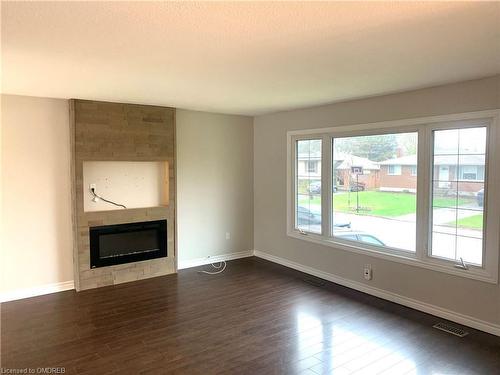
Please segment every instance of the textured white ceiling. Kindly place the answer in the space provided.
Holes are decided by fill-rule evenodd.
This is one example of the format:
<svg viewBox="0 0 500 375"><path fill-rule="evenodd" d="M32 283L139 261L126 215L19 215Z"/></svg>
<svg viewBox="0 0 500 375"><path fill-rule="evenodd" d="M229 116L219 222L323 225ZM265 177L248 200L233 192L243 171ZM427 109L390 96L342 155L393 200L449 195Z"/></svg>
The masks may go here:
<svg viewBox="0 0 500 375"><path fill-rule="evenodd" d="M79 98L163 105L192 109L251 115L406 90L492 75L500 72L500 3L408 2L387 3L373 2L360 3L218 2L193 3L169 2L108 2L2 2L2 92L6 93L63 98Z"/></svg>

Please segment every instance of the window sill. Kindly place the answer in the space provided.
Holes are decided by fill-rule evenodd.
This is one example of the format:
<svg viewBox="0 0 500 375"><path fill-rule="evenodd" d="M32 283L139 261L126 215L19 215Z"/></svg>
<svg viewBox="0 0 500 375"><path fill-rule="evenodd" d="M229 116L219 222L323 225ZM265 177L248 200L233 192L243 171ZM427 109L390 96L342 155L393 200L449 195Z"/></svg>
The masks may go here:
<svg viewBox="0 0 500 375"><path fill-rule="evenodd" d="M332 240L326 239L319 235L310 233L304 234L294 231L288 231L287 235L293 238L342 250L374 257L395 262L418 267L440 272L493 284L498 284L498 278L488 273L483 269L479 269L475 268L467 270L461 270L456 268L450 264L440 264L436 262L419 259L412 253L405 254L399 253L390 253L353 245L349 245Z"/></svg>

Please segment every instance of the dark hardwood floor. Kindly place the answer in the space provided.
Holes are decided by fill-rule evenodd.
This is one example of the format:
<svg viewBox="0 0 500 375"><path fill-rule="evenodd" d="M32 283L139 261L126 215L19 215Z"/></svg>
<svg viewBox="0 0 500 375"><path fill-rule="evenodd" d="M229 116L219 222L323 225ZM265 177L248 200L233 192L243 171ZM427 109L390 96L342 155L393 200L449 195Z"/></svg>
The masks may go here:
<svg viewBox="0 0 500 375"><path fill-rule="evenodd" d="M324 374L500 374L500 338L470 329L468 337L458 338L431 327L441 319L320 280L256 258L249 258L230 262L224 274L213 276L198 274L195 269L184 270L174 275L76 293L71 291L1 304L2 368L64 367L67 374Z"/></svg>

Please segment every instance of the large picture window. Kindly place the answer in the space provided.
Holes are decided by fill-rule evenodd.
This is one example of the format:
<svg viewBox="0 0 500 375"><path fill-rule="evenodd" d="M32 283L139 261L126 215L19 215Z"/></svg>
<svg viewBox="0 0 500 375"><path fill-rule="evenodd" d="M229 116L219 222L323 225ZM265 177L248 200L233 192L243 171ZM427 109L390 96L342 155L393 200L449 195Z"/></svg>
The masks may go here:
<svg viewBox="0 0 500 375"><path fill-rule="evenodd" d="M416 192L417 184L416 178L409 178L412 167L417 167L418 134L413 132L377 135L333 138L333 163L332 168L335 187L332 199L333 221L333 236L339 239L367 243L375 246L391 248L415 252L416 241Z"/></svg>
<svg viewBox="0 0 500 375"><path fill-rule="evenodd" d="M497 130L499 116L497 110L486 113L465 114L463 119L458 115L450 115L433 118L405 120L386 123L349 126L314 130L288 132L289 148L293 160L290 164L290 193L287 235L343 250L370 254L374 256L489 282L498 282L500 207L500 190L492 184L500 182L500 160L500 134Z"/></svg>

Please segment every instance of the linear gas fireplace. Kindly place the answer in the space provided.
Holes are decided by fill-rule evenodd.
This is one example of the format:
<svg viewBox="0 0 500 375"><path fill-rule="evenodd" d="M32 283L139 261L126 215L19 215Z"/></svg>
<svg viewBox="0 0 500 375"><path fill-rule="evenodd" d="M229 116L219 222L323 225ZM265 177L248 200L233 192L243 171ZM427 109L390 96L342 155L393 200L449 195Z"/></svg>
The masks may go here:
<svg viewBox="0 0 500 375"><path fill-rule="evenodd" d="M167 257L167 220L159 220L157 221L140 222L94 227L90 228L90 263L91 268L95 268L159 258L163 257Z"/></svg>

